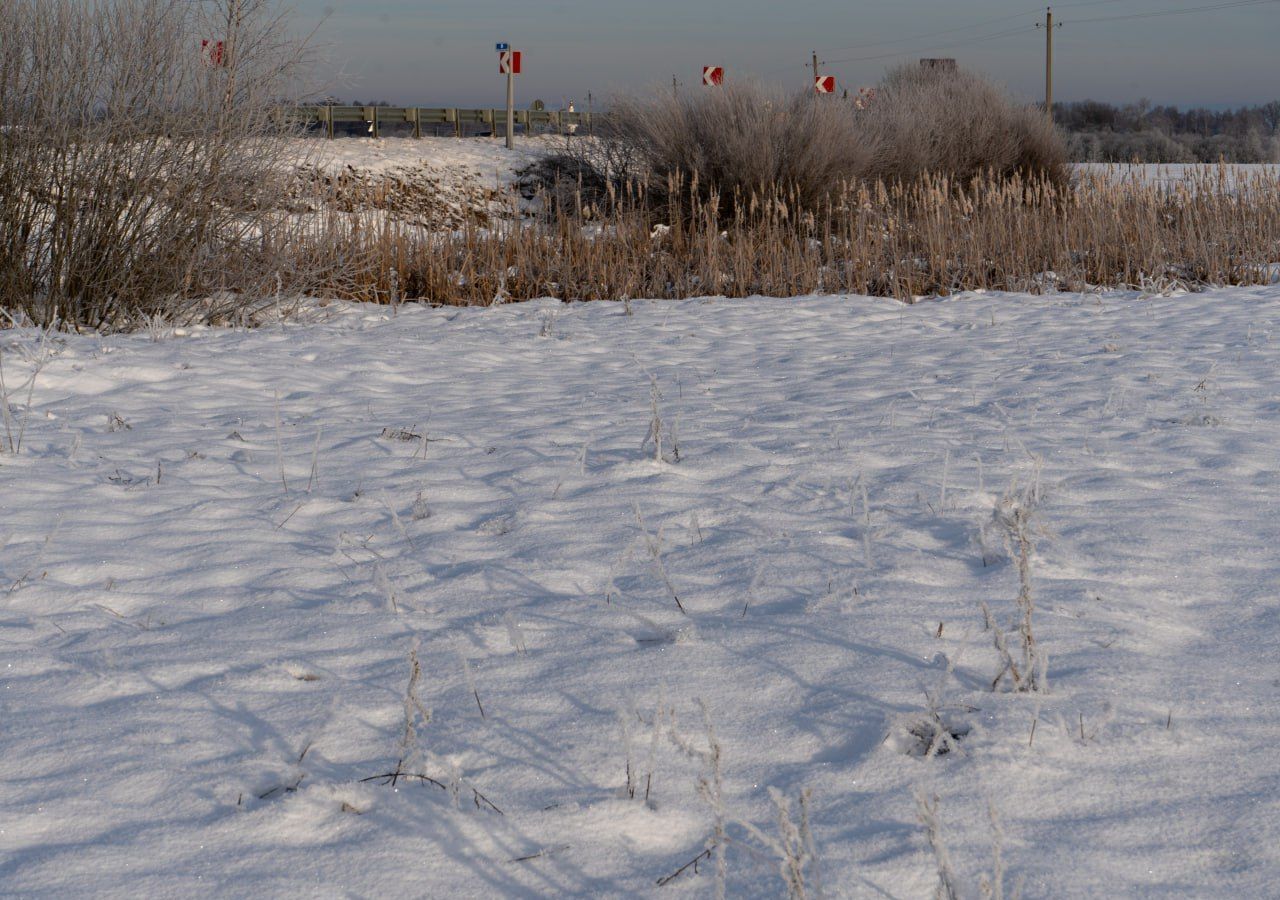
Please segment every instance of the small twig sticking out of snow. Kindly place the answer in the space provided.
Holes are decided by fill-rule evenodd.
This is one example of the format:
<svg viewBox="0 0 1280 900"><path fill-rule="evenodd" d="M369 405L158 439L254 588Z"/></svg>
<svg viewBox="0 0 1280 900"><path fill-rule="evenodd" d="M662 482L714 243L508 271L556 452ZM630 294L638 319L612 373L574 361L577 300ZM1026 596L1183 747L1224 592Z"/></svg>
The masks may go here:
<svg viewBox="0 0 1280 900"><path fill-rule="evenodd" d="M651 384L651 419L648 432L641 446L642 451L652 438L654 444L654 462L662 462L662 421L658 403L659 393L656 377L650 374Z"/></svg>
<svg viewBox="0 0 1280 900"><path fill-rule="evenodd" d="M678 414L670 425L664 423L659 404L662 397L655 374L647 372L651 383L651 417L648 431L641 445L642 453L652 440L654 447L654 461L659 463L664 462L677 463L680 459L680 453L678 437ZM663 440L664 426L671 449L669 454L663 453Z"/></svg>
<svg viewBox="0 0 1280 900"><path fill-rule="evenodd" d="M941 834L941 822L939 812L939 798L936 793L930 797L918 788L915 793L918 820L925 829L928 842L936 861L939 881L937 892L938 900L960 900L947 849Z"/></svg>
<svg viewBox="0 0 1280 900"><path fill-rule="evenodd" d="M747 595L740 618L745 618L749 606L754 598L755 591L764 573L764 566L761 562L756 567L747 589Z"/></svg>
<svg viewBox="0 0 1280 900"><path fill-rule="evenodd" d="M628 799L635 799L643 781L643 802L647 804L650 798L657 749L663 730L663 724L667 714L665 701L661 693L650 721L646 722L645 718L637 712L633 703L629 701L624 708L620 708L617 713L622 732L625 758L625 789ZM635 756L634 727L635 721L650 727L649 745L642 769Z"/></svg>
<svg viewBox="0 0 1280 900"><path fill-rule="evenodd" d="M306 491L309 494L318 481L318 455L320 447L322 432L322 428L318 425L312 456L309 476Z"/></svg>
<svg viewBox="0 0 1280 900"><path fill-rule="evenodd" d="M13 433L14 425L11 410L9 404L9 393L5 383L3 365L3 354L0 352L0 416L5 430L6 444L9 453L13 454L17 452Z"/></svg>
<svg viewBox="0 0 1280 900"><path fill-rule="evenodd" d="M673 585L662 559L663 543L663 529L661 525L656 534L651 536L647 530L638 504L633 504L636 520L657 572L681 613L688 615Z"/></svg>
<svg viewBox="0 0 1280 900"><path fill-rule="evenodd" d="M994 802L988 798L988 814L992 832L992 872L981 877L979 886L982 896L991 900L1004 900L1004 885L1005 869L1003 860L1004 832ZM1021 891L1016 884L1013 897L1017 898Z"/></svg>
<svg viewBox="0 0 1280 900"><path fill-rule="evenodd" d="M871 547L871 518L868 494L865 482L859 474L858 483L860 487L863 521L861 530L865 565L870 570L873 566Z"/></svg>
<svg viewBox="0 0 1280 900"><path fill-rule="evenodd" d="M40 565L48 548L51 544L61 525L60 520L47 535L45 539L26 572L13 582L6 593L6 596L15 592L29 581L34 572ZM8 537L4 540L7 544Z"/></svg>
<svg viewBox="0 0 1280 900"><path fill-rule="evenodd" d="M0 419L4 424L6 442L9 452L15 455L20 452L31 412L35 386L38 376L49 359L47 344L49 329L55 326L51 324L48 328L42 331L38 355L35 359L32 373L27 385L27 394L25 406L21 419L17 424L17 436L13 434L14 423L9 402L9 392L4 378L2 354L0 356Z"/></svg>
<svg viewBox="0 0 1280 900"><path fill-rule="evenodd" d="M416 495L411 510L411 516L416 522L430 517L431 513L429 505L424 495L424 491L419 490Z"/></svg>
<svg viewBox="0 0 1280 900"><path fill-rule="evenodd" d="M388 602L394 614L399 614L397 595L394 588L379 562L375 562L373 566L373 578L375 586Z"/></svg>
<svg viewBox="0 0 1280 900"><path fill-rule="evenodd" d="M707 769L699 779L698 788L699 794L711 809L713 816L713 832L703 853L678 870L677 874L689 865L693 865L707 854L714 856L716 870L715 887L715 900L724 900L727 880L727 814L723 794L722 749L705 703L700 699L695 699L702 716L707 745L707 750L700 749L677 731L673 712L670 717L671 725L668 735L677 748L693 759L701 761Z"/></svg>
<svg viewBox="0 0 1280 900"><path fill-rule="evenodd" d="M285 476L283 457L281 430L281 420L279 404L279 393L277 389L274 393L275 435L276 439L278 467L283 491L288 494L288 488Z"/></svg>
<svg viewBox="0 0 1280 900"><path fill-rule="evenodd" d="M634 710L629 703L625 709L618 709L616 714L621 729L625 762L625 792L628 799L634 799L636 794L636 781L638 773L633 762L632 720L637 717Z"/></svg>
<svg viewBox="0 0 1280 900"><path fill-rule="evenodd" d="M459 653L466 682L468 687L474 698L483 721L486 717L484 709L478 694L478 688L469 661L464 654Z"/></svg>
<svg viewBox="0 0 1280 900"><path fill-rule="evenodd" d="M939 509L939 513L945 513L946 509L946 501L950 462L950 456L949 449L944 452L944 460L942 474L940 494Z"/></svg>
<svg viewBox="0 0 1280 900"><path fill-rule="evenodd" d="M549 338L554 337L556 314L554 310L546 309L541 312L541 325L539 333L539 337L544 338Z"/></svg>
<svg viewBox="0 0 1280 900"><path fill-rule="evenodd" d="M995 623L988 608L983 604L984 616L993 636L995 647L1001 658L1001 668L992 684L993 691L1008 674L1014 690L1020 692L1047 691L1048 655L1038 646L1033 629L1034 596L1032 581L1032 556L1035 550L1034 536L1040 530L1035 521L1040 492L1038 469L1036 480L1027 488L1019 491L1015 483L996 505L992 521L1001 531L1006 544L1017 565L1019 578L1019 592L1016 602L1020 614L1017 629L1020 646L1020 660L1015 660L1008 644L1008 637Z"/></svg>
<svg viewBox="0 0 1280 900"><path fill-rule="evenodd" d="M393 525L400 535L413 550L417 550L416 546L411 536L407 531L403 523L394 508L384 494L380 497L391 518Z"/></svg>
<svg viewBox="0 0 1280 900"><path fill-rule="evenodd" d="M509 611L503 616L503 621L507 631L508 637L514 651L520 655L524 655L528 652L523 632L513 613Z"/></svg>
<svg viewBox="0 0 1280 900"><path fill-rule="evenodd" d="M749 822L740 822L744 829L773 852L778 859L779 871L787 888L789 900L804 900L809 896L808 887L812 882L807 877L807 867L816 861L817 856L810 825L810 806L812 791L807 788L802 789L799 796L800 818L799 824L792 819L789 800L776 788L770 787L768 791L775 810L778 829L778 838L773 838Z"/></svg>
<svg viewBox="0 0 1280 900"><path fill-rule="evenodd" d="M391 781L394 786L397 778L404 774L404 765L418 754L417 737L417 729L431 721L431 711L424 707L417 693L418 685L421 675L421 669L417 653L417 641L409 651L410 677L406 688L404 702L404 730L401 738L400 757Z"/></svg>
<svg viewBox="0 0 1280 900"><path fill-rule="evenodd" d="M713 851L709 848L704 850L672 872L656 880L656 886L664 886L678 878L692 866L694 874L699 874L698 867L701 861L709 859Z"/></svg>
<svg viewBox="0 0 1280 900"><path fill-rule="evenodd" d="M508 860L509 863L525 862L549 856L570 849L571 845L565 844L552 847L547 847L530 854Z"/></svg>
<svg viewBox="0 0 1280 900"><path fill-rule="evenodd" d="M696 511L691 514L689 530L696 535L698 544L703 542L703 535L699 519Z"/></svg>

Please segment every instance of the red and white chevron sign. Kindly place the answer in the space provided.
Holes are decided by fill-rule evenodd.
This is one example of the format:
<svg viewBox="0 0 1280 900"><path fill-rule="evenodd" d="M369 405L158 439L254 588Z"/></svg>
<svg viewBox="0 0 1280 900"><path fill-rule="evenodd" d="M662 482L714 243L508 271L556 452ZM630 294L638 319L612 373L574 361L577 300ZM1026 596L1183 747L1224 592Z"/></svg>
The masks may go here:
<svg viewBox="0 0 1280 900"><path fill-rule="evenodd" d="M224 42L220 40L201 39L201 58L205 66L212 67L221 67L225 65L225 51Z"/></svg>
<svg viewBox="0 0 1280 900"><path fill-rule="evenodd" d="M706 86L722 86L724 78L724 68L721 66L704 66L702 70L702 83Z"/></svg>
<svg viewBox="0 0 1280 900"><path fill-rule="evenodd" d="M509 74L521 74L521 52L508 49L499 52L499 73L504 75Z"/></svg>
<svg viewBox="0 0 1280 900"><path fill-rule="evenodd" d="M817 93L828 94L834 93L835 89L835 77L827 75L815 76L814 88Z"/></svg>

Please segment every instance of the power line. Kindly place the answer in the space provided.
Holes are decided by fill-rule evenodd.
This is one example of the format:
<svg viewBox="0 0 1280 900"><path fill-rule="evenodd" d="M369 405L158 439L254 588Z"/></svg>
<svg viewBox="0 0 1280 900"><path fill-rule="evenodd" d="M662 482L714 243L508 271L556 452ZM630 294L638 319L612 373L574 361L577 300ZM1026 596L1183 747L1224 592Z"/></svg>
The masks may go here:
<svg viewBox="0 0 1280 900"><path fill-rule="evenodd" d="M967 25L943 30L912 34L902 38L870 42L827 49L822 53L833 53L877 47L885 47L938 36L966 31L1031 15L1039 15L1042 11L1041 6L1019 12L984 20ZM1127 2L1127 0L1077 0L1079 1L1056 4L1059 8L1091 6L1121 2Z"/></svg>
<svg viewBox="0 0 1280 900"><path fill-rule="evenodd" d="M1033 26L1024 26L973 38L925 48L915 48L907 50L875 55L821 60L825 63L864 62L920 53L926 53L966 46L1015 34L1025 34L1033 31ZM1271 2L1280 2L1280 0L1271 0Z"/></svg>
<svg viewBox="0 0 1280 900"><path fill-rule="evenodd" d="M960 27L910 35L897 39L879 41L828 49L822 52L826 53L833 53L906 43L916 40L965 31L1034 14L1038 14L1040 10L1036 9L985 20ZM1108 3L1116 0L1107 0ZM1092 0L1093 3L1100 0Z"/></svg>
<svg viewBox="0 0 1280 900"><path fill-rule="evenodd" d="M1071 25L1101 22L1123 21L1156 17L1161 17L1235 8L1265 5L1280 2L1280 0L1233 0L1235 1L1204 6L1163 10L1114 16L1097 17L1068 20Z"/></svg>
<svg viewBox="0 0 1280 900"><path fill-rule="evenodd" d="M1072 8L1088 6L1092 6L1122 2L1128 2L1128 0L1079 0L1079 2L1056 3L1052 4L1055 8Z"/></svg>
<svg viewBox="0 0 1280 900"><path fill-rule="evenodd" d="M1178 8L1110 16L1099 16L1067 20L1071 25L1123 21L1276 4L1279 0L1231 0L1227 2L1201 6ZM1031 26L1025 26L923 48L916 48L873 55L822 59L821 64L867 62L952 49L1031 31ZM848 46L824 51L828 53L867 48L892 46L926 38L959 33L983 26L1012 20L1040 12L1039 8L985 20L966 26L910 35L903 38ZM1069 2L1056 4L1059 9L1107 5L1126 0L1073 0ZM769 74L799 68L795 63L763 74Z"/></svg>

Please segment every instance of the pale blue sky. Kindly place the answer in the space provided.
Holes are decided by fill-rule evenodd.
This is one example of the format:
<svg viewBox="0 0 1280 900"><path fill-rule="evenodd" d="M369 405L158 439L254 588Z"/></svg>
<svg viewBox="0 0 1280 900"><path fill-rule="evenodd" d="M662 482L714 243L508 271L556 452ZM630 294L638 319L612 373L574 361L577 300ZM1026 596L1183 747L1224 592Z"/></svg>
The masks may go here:
<svg viewBox="0 0 1280 900"><path fill-rule="evenodd" d="M1034 26L1044 9L1024 0L901 0L857 3L850 0L401 0L291 0L299 27L310 28L326 16L317 35L325 62L319 74L326 90L340 97L425 105L501 104L505 85L497 70L494 42L504 39L523 52L525 73L517 78L517 101L522 107L537 97L557 107L564 97L584 101L588 89L597 97L670 82L672 75L696 88L702 64L723 64L730 75L807 87L810 50L831 61L821 68L852 87L874 83L888 65L922 56L950 56L1007 84L1016 95L1032 100L1043 95L1044 34ZM1160 104L1223 106L1280 98L1280 3L1269 0L1192 14L1091 22L1087 20L1224 4L1229 0L1069 0L1053 7L1064 27L1055 32L1055 98L1124 101L1146 97Z"/></svg>

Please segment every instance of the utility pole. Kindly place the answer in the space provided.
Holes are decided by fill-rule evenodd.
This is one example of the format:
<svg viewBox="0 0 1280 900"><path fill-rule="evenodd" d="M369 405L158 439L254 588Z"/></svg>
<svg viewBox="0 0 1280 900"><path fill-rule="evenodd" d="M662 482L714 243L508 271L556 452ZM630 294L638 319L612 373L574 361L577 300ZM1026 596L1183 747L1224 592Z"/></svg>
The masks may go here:
<svg viewBox="0 0 1280 900"><path fill-rule="evenodd" d="M513 149L514 145L514 53L512 53L512 62L508 65L506 91L506 136L505 145L508 150Z"/></svg>
<svg viewBox="0 0 1280 900"><path fill-rule="evenodd" d="M1046 32L1046 63L1045 86L1045 110L1050 119L1053 120L1053 31L1055 27L1060 28L1062 23L1054 24L1051 7L1047 7L1044 25L1037 23L1037 28L1043 27Z"/></svg>
<svg viewBox="0 0 1280 900"><path fill-rule="evenodd" d="M672 74L673 97L678 97L678 84L676 74Z"/></svg>
<svg viewBox="0 0 1280 900"><path fill-rule="evenodd" d="M812 52L812 65L815 84L819 76L819 65L816 50Z"/></svg>

